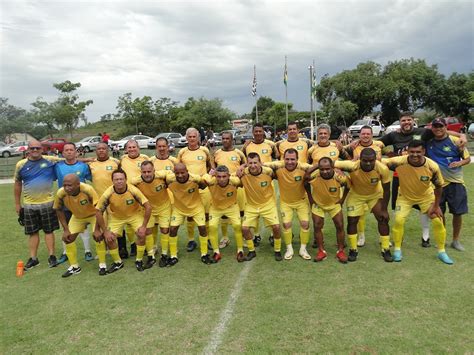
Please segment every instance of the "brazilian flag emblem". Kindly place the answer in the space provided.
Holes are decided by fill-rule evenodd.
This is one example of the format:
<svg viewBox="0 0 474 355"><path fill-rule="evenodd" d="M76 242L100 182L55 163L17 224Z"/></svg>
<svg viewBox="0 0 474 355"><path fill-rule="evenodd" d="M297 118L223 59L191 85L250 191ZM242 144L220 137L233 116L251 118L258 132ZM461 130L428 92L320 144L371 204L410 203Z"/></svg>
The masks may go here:
<svg viewBox="0 0 474 355"><path fill-rule="evenodd" d="M302 177L300 176L295 176L294 179L296 181L301 181L302 179Z"/></svg>
<svg viewBox="0 0 474 355"><path fill-rule="evenodd" d="M265 181L260 183L261 187L266 187L268 184L269 183Z"/></svg>
<svg viewBox="0 0 474 355"><path fill-rule="evenodd" d="M337 188L335 187L330 187L329 190L331 192L337 192Z"/></svg>
<svg viewBox="0 0 474 355"><path fill-rule="evenodd" d="M229 192L225 195L228 197L229 197L233 196L233 192Z"/></svg>
<svg viewBox="0 0 474 355"><path fill-rule="evenodd" d="M354 206L347 206L347 211L354 211Z"/></svg>
<svg viewBox="0 0 474 355"><path fill-rule="evenodd" d="M202 156L197 156L197 160L202 160L205 158Z"/></svg>
<svg viewBox="0 0 474 355"><path fill-rule="evenodd" d="M422 176L421 175L420 180L425 182L428 181L429 181L429 177L427 176Z"/></svg>
<svg viewBox="0 0 474 355"><path fill-rule="evenodd" d="M141 168L139 167L141 167L141 162L137 162L137 167Z"/></svg>
<svg viewBox="0 0 474 355"><path fill-rule="evenodd" d="M300 151L304 149L304 147L300 145L299 145L295 148L299 151Z"/></svg>
<svg viewBox="0 0 474 355"><path fill-rule="evenodd" d="M111 166L106 166L106 170L109 171L113 170L113 167Z"/></svg>
<svg viewBox="0 0 474 355"><path fill-rule="evenodd" d="M195 188L190 188L189 190L188 188L188 193L193 193L195 190Z"/></svg>
<svg viewBox="0 0 474 355"><path fill-rule="evenodd" d="M132 199L127 199L126 202L127 205L132 205L134 202L134 200Z"/></svg>
<svg viewBox="0 0 474 355"><path fill-rule="evenodd" d="M155 190L158 192L162 190L162 185L157 185L159 186L156 186Z"/></svg>
<svg viewBox="0 0 474 355"><path fill-rule="evenodd" d="M232 161L237 161L237 157L233 156L229 159Z"/></svg>
<svg viewBox="0 0 474 355"><path fill-rule="evenodd" d="M372 184L374 184L378 182L380 180L377 178L371 178L371 180L370 180Z"/></svg>
<svg viewBox="0 0 474 355"><path fill-rule="evenodd" d="M451 150L451 147L447 146L444 146L443 149L443 151L448 152L452 151Z"/></svg>
<svg viewBox="0 0 474 355"><path fill-rule="evenodd" d="M170 166L166 166L165 169L166 170L171 170L171 167Z"/></svg>
<svg viewBox="0 0 474 355"><path fill-rule="evenodd" d="M331 156L336 156L336 152L332 151L328 154Z"/></svg>
<svg viewBox="0 0 474 355"><path fill-rule="evenodd" d="M262 149L262 154L267 154L268 153L268 149Z"/></svg>
<svg viewBox="0 0 474 355"><path fill-rule="evenodd" d="M41 165L40 163L40 168L46 168L47 167L47 163L42 163Z"/></svg>
<svg viewBox="0 0 474 355"><path fill-rule="evenodd" d="M88 202L88 200L86 199L82 200L80 202L81 205L86 205Z"/></svg>

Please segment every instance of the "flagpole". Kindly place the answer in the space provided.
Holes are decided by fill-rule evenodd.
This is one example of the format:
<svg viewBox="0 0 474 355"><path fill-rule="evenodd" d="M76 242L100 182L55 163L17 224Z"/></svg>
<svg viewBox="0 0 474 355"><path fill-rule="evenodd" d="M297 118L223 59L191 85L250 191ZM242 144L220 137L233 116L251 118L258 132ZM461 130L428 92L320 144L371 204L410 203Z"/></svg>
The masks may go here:
<svg viewBox="0 0 474 355"><path fill-rule="evenodd" d="M308 69L309 69L310 77L310 119L311 135L311 139L314 139L314 121L313 102L313 72L314 68L313 65L310 65Z"/></svg>
<svg viewBox="0 0 474 355"><path fill-rule="evenodd" d="M286 127L288 127L288 89L287 91L288 86L288 82L287 63L287 56L285 56L285 68L284 75L285 93L286 112Z"/></svg>
<svg viewBox="0 0 474 355"><path fill-rule="evenodd" d="M257 103L258 101L257 96L255 96L255 100L256 116L256 123L258 123L258 107Z"/></svg>
<svg viewBox="0 0 474 355"><path fill-rule="evenodd" d="M253 80L251 93L255 98L255 107L256 123L258 123L258 107L257 102L258 104L257 91L257 86L256 69L256 65L254 65L254 75Z"/></svg>
<svg viewBox="0 0 474 355"><path fill-rule="evenodd" d="M315 65L315 61L313 58L313 82L314 80L313 87L313 96L311 97L315 98L316 96L316 76ZM318 124L317 119L317 113L318 112L314 111L315 124L316 128Z"/></svg>

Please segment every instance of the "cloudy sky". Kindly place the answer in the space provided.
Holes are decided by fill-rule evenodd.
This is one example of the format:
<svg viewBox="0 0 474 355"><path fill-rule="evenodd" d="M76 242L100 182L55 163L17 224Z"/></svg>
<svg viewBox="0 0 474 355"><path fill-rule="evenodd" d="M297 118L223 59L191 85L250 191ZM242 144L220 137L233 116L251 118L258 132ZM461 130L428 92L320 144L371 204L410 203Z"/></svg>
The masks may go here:
<svg viewBox="0 0 474 355"><path fill-rule="evenodd" d="M83 84L79 91L81 99L93 99L94 103L86 112L90 122L98 120L102 114L114 113L118 96L130 91L135 96L169 97L182 103L190 96L219 97L227 107L238 113L250 112L254 102L250 92L254 63L257 67L258 95L269 96L278 101L284 101L283 69L285 54L288 58L288 98L297 110L309 110L309 65L315 60L318 79L325 73L334 74L368 60L384 64L392 60L412 57L425 59L430 64L437 64L441 72L448 75L453 71L467 73L473 69L473 1L399 1L395 0L359 1L223 1L38 1L0 0L0 55L1 77L0 96L9 98L11 104L27 108L39 96L53 101L57 94L51 83L69 80Z"/></svg>

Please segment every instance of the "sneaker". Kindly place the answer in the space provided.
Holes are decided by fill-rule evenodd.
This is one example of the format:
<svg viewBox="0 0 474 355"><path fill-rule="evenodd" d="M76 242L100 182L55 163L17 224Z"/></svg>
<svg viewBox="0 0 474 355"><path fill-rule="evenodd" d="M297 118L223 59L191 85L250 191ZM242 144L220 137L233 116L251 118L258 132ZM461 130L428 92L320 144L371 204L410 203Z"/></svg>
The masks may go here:
<svg viewBox="0 0 474 355"><path fill-rule="evenodd" d="M120 248L119 251L119 255L121 259L128 259L129 255L127 249L125 248Z"/></svg>
<svg viewBox="0 0 474 355"><path fill-rule="evenodd" d="M254 242L254 246L257 247L260 245L261 241L261 236L259 235L255 235L253 240Z"/></svg>
<svg viewBox="0 0 474 355"><path fill-rule="evenodd" d="M212 257L212 258L214 262L214 263L218 263L222 258L221 254L216 252L215 252Z"/></svg>
<svg viewBox="0 0 474 355"><path fill-rule="evenodd" d="M327 258L327 254L325 250L319 250L314 259L315 262L319 262L322 261Z"/></svg>
<svg viewBox="0 0 474 355"><path fill-rule="evenodd" d="M426 240L425 240L422 238L421 246L424 248L427 248L431 246L430 244L430 240L429 238Z"/></svg>
<svg viewBox="0 0 474 355"><path fill-rule="evenodd" d="M94 258L91 252L89 251L85 253L85 261L89 261L87 262L94 260Z"/></svg>
<svg viewBox="0 0 474 355"><path fill-rule="evenodd" d="M453 240L450 245L451 247L451 248L455 249L459 251L465 251L465 249L462 245L459 240Z"/></svg>
<svg viewBox="0 0 474 355"><path fill-rule="evenodd" d="M178 262L179 261L177 257L172 257L168 259L167 266L171 267L177 264Z"/></svg>
<svg viewBox="0 0 474 355"><path fill-rule="evenodd" d="M238 262L242 262L245 261L244 253L241 251L239 251L236 256L236 258Z"/></svg>
<svg viewBox="0 0 474 355"><path fill-rule="evenodd" d="M256 257L256 252L254 251L249 251L247 255L246 255L244 260L246 261L250 261L254 258Z"/></svg>
<svg viewBox="0 0 474 355"><path fill-rule="evenodd" d="M201 262L202 262L207 265L211 264L212 262L213 264L213 260L211 260L210 256L207 254L201 256Z"/></svg>
<svg viewBox="0 0 474 355"><path fill-rule="evenodd" d="M318 244L317 240L315 239L314 239L312 244L312 248L317 249L319 247Z"/></svg>
<svg viewBox="0 0 474 355"><path fill-rule="evenodd" d="M362 234L362 233L358 235L357 245L358 247L362 247L365 246L365 234Z"/></svg>
<svg viewBox="0 0 474 355"><path fill-rule="evenodd" d="M230 240L227 238L222 238L220 241L219 245L219 249L220 247L221 249L226 247L230 244Z"/></svg>
<svg viewBox="0 0 474 355"><path fill-rule="evenodd" d="M119 270L123 268L124 266L123 260L122 262L114 263L111 266L107 271L109 273L114 273L114 272Z"/></svg>
<svg viewBox="0 0 474 355"><path fill-rule="evenodd" d="M61 275L63 276L61 277L66 278L75 274L79 274L82 271L80 267L74 267L70 266L64 274Z"/></svg>
<svg viewBox="0 0 474 355"><path fill-rule="evenodd" d="M35 267L39 265L40 264L38 259L35 259L29 258L25 266L24 265L24 270L26 271Z"/></svg>
<svg viewBox="0 0 474 355"><path fill-rule="evenodd" d="M276 251L278 252L274 252L274 256L276 261L282 261L283 259L282 255L280 251Z"/></svg>
<svg viewBox="0 0 474 355"><path fill-rule="evenodd" d="M448 256L446 252L439 252L438 255L438 259L442 261L444 263L450 265L454 264L454 261Z"/></svg>
<svg viewBox="0 0 474 355"><path fill-rule="evenodd" d="M68 259L67 255L66 254L62 254L60 258L57 260L58 264L60 264L65 263Z"/></svg>
<svg viewBox="0 0 474 355"><path fill-rule="evenodd" d="M58 262L56 256L54 255L50 255L48 259L48 264L50 268L52 268L58 266Z"/></svg>
<svg viewBox="0 0 474 355"><path fill-rule="evenodd" d="M130 257L133 257L137 255L137 250L136 243L131 243L130 248Z"/></svg>
<svg viewBox="0 0 474 355"><path fill-rule="evenodd" d="M168 255L162 254L161 254L158 264L159 267L162 268L167 266L169 261Z"/></svg>
<svg viewBox="0 0 474 355"><path fill-rule="evenodd" d="M350 262L355 262L357 259L358 255L358 251L354 249L350 249L349 251L348 260Z"/></svg>
<svg viewBox="0 0 474 355"><path fill-rule="evenodd" d="M394 250L393 257L392 255L392 260L395 262L401 262L402 260L402 254L401 250Z"/></svg>
<svg viewBox="0 0 474 355"><path fill-rule="evenodd" d="M300 247L299 254L304 260L311 260L311 256L310 255L307 251L306 247Z"/></svg>
<svg viewBox="0 0 474 355"><path fill-rule="evenodd" d="M381 254L385 262L393 262L393 259L391 253L389 249L386 249L382 251Z"/></svg>
<svg viewBox="0 0 474 355"><path fill-rule="evenodd" d="M137 270L137 271L141 272L145 270L143 263L143 261L141 260L136 260L135 262L135 266Z"/></svg>
<svg viewBox="0 0 474 355"><path fill-rule="evenodd" d="M107 271L105 267L101 267L100 269L99 267L99 276L103 276L107 275L108 272Z"/></svg>
<svg viewBox="0 0 474 355"><path fill-rule="evenodd" d="M194 240L190 240L187 245L187 252L191 252L195 250L197 248L197 244Z"/></svg>
<svg viewBox="0 0 474 355"><path fill-rule="evenodd" d="M144 267L146 269L150 269L156 262L156 260L154 256L148 256L147 262L146 263Z"/></svg>
<svg viewBox="0 0 474 355"><path fill-rule="evenodd" d="M275 236L271 235L269 237L269 242L272 247L274 246L274 237Z"/></svg>
<svg viewBox="0 0 474 355"><path fill-rule="evenodd" d="M291 245L287 245L286 250L284 257L285 260L291 260L293 257L294 253L292 245L290 244Z"/></svg>
<svg viewBox="0 0 474 355"><path fill-rule="evenodd" d="M343 249L341 249L336 253L336 257L340 263L346 264L348 260L348 259Z"/></svg>

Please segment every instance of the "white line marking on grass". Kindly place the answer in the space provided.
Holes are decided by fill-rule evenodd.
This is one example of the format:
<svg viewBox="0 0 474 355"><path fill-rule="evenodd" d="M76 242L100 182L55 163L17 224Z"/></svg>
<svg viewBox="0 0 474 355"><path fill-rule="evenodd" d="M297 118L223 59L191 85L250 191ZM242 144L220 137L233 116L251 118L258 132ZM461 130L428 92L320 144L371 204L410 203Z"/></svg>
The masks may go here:
<svg viewBox="0 0 474 355"><path fill-rule="evenodd" d="M249 272L251 268L255 261L251 262L246 262L244 267L242 271L241 271L237 280L230 295L230 297L225 307L220 316L219 321L217 325L213 330L211 334L211 338L209 342L203 351L204 354L215 354L218 348L221 344L228 325L232 317L235 305L239 297L242 290L242 285L246 279Z"/></svg>

